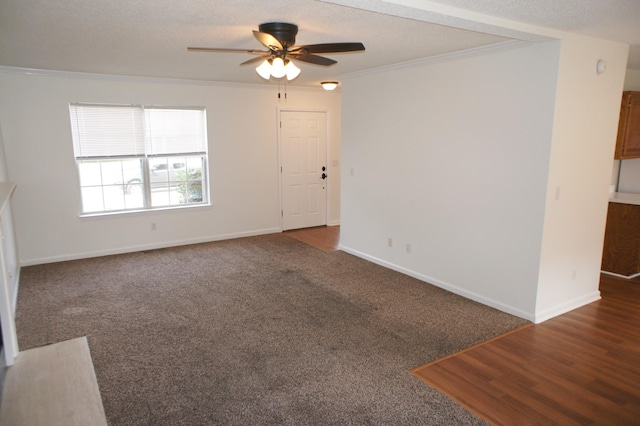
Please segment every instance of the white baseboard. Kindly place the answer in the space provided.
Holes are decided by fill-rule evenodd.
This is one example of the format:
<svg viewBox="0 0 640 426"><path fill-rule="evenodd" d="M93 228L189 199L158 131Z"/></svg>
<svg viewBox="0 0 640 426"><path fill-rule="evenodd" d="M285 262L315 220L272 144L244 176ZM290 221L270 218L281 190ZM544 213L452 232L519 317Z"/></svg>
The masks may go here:
<svg viewBox="0 0 640 426"><path fill-rule="evenodd" d="M72 255L65 255L42 258L31 259L21 262L21 266L29 266L41 264L97 257L120 254L149 250L159 249L178 246L203 243L255 236L282 232L281 228L268 228L256 230L197 238L140 245L121 248L71 254Z"/></svg>
<svg viewBox="0 0 640 426"><path fill-rule="evenodd" d="M339 249L356 256L428 283L477 302L532 322L538 324L552 318L601 299L600 291L596 291L576 298L540 312L526 312L512 306L506 305L500 302L460 288L445 282L396 265L342 245L340 245Z"/></svg>
<svg viewBox="0 0 640 426"><path fill-rule="evenodd" d="M613 272L605 271L601 270L601 273L617 277L627 279L632 279L640 276L640 273L633 274L628 276L626 275L618 274Z"/></svg>
<svg viewBox="0 0 640 426"><path fill-rule="evenodd" d="M536 312L534 323L538 324L552 318L563 314L583 306L601 299L600 291L596 291L589 294L581 296L540 312Z"/></svg>
<svg viewBox="0 0 640 426"><path fill-rule="evenodd" d="M339 249L346 252L369 261L412 277L427 283L446 290L466 298L488 306L532 322L534 322L535 316L533 313L523 311L520 309L504 304L500 302L469 291L450 284L432 277L427 276L372 256L345 246L340 245Z"/></svg>

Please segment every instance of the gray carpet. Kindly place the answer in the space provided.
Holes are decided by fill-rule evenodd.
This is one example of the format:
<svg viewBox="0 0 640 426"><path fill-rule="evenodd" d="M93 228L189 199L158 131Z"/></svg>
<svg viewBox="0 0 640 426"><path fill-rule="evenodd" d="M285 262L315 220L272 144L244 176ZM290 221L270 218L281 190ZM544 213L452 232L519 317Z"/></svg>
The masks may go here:
<svg viewBox="0 0 640 426"><path fill-rule="evenodd" d="M281 234L271 235L22 268L17 317L19 343L22 350L87 335L108 420L111 425L307 425L379 424L384 425L472 425L484 422L410 374L408 370L520 326L527 322L339 251L327 253Z"/></svg>

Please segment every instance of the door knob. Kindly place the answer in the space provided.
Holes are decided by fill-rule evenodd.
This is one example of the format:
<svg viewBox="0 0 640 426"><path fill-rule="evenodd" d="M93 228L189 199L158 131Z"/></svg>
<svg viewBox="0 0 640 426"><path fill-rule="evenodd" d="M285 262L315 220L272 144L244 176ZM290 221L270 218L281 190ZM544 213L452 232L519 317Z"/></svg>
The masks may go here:
<svg viewBox="0 0 640 426"><path fill-rule="evenodd" d="M322 173L321 177L323 180L327 178L327 175L324 173Z"/></svg>

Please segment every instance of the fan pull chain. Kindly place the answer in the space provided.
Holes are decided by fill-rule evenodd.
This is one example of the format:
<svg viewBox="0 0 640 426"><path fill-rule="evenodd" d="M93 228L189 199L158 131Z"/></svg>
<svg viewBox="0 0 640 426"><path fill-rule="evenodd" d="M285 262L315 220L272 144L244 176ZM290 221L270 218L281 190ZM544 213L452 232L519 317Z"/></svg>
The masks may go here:
<svg viewBox="0 0 640 426"><path fill-rule="evenodd" d="M281 83L282 82L278 81L278 99L281 99ZM287 97L287 82L285 79L284 90L284 98L286 101Z"/></svg>

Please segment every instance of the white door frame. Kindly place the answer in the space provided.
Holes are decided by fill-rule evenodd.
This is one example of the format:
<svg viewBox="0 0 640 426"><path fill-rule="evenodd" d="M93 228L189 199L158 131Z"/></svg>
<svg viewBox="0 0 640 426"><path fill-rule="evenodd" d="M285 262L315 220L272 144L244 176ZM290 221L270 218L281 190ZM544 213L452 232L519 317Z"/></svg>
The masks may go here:
<svg viewBox="0 0 640 426"><path fill-rule="evenodd" d="M277 123L278 145L278 161L279 207L279 213L278 211L280 231L284 231L283 220L283 212L284 208L283 204L282 171L283 164L282 157L282 133L281 129L282 117L282 112L313 112L324 113L326 117L325 134L326 140L324 158L327 169L327 174L325 196L325 221L327 225L329 222L329 207L328 202L329 184L330 174L329 176L328 153L330 144L329 141L329 113L327 109L305 108L299 108L277 107Z"/></svg>

